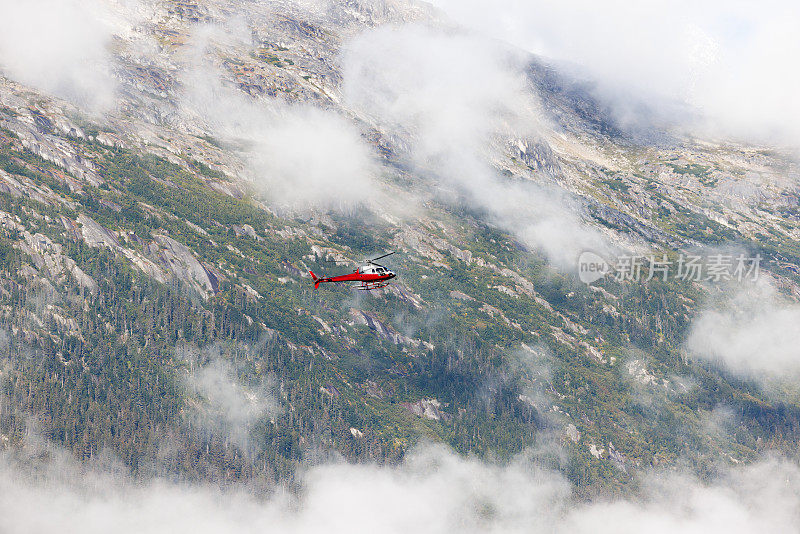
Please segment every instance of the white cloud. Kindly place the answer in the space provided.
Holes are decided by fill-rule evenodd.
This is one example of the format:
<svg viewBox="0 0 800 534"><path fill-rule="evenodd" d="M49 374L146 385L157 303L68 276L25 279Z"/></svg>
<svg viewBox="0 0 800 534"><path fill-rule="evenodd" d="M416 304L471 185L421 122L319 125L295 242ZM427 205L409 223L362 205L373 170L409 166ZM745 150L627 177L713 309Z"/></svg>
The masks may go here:
<svg viewBox="0 0 800 534"><path fill-rule="evenodd" d="M384 27L364 33L349 44L344 56L343 87L347 102L379 123L411 137L417 150L414 156L419 163L430 164L442 159L450 165L457 165L456 156L474 154L473 158L488 155L485 143L494 135L507 130L515 121L520 128L528 121L528 133L536 133L536 100L525 91L525 81L513 56L488 40L410 25L401 27ZM475 173L485 169L471 160L463 162L466 172Z"/></svg>
<svg viewBox="0 0 800 534"><path fill-rule="evenodd" d="M554 187L545 187L524 179L510 180L501 178L492 162L506 160L505 147L515 140L539 140L546 127L541 123L538 99L527 87L520 57L492 40L411 25L400 27L385 27L366 32L348 44L343 55L343 87L346 103L393 138L422 181L440 192L455 189L477 208L488 211L496 223L515 233L533 247L541 248L556 265L573 268L578 254L586 248L605 249L599 234L582 223L577 204L565 192Z"/></svg>
<svg viewBox="0 0 800 534"><path fill-rule="evenodd" d="M751 139L771 139L800 145L800 104L795 96L800 90L800 73L792 67L800 62L800 36L796 30L800 9L794 2L772 0L755 5L749 2L713 0L705 2L649 0L634 3L618 0L603 2L572 0L561 2L506 0L433 0L435 4L461 23L538 54L580 65L601 83L601 94L617 107L619 117L627 121L638 121L635 101L639 99L652 105L663 120L675 120L673 107L664 108L666 101L673 100L687 104L702 114L702 121L685 114L690 129Z"/></svg>
<svg viewBox="0 0 800 534"><path fill-rule="evenodd" d="M252 158L260 181L266 187L269 194L292 206L320 206L330 208L344 208L355 205L372 197L377 193L377 186L369 179L376 169L370 149L361 138L357 129L340 116L319 109L298 106L284 108L267 129L255 138L257 142Z"/></svg>
<svg viewBox="0 0 800 534"><path fill-rule="evenodd" d="M271 393L271 383L262 380L252 385L242 378L235 362L230 361L225 357L231 357L231 352L254 355L252 348L243 345L227 346L217 344L200 350L186 344L178 348L178 354L191 363L190 370L185 379L185 386L192 396L187 404L188 421L192 427L207 436L230 441L235 444L245 453L251 452L253 444L250 438L251 429L260 419L278 414L281 410L279 401Z"/></svg>
<svg viewBox="0 0 800 534"><path fill-rule="evenodd" d="M713 362L741 376L766 380L796 380L800 374L800 305L783 300L770 283L762 279L757 283L739 288L731 295L724 297L720 302L701 313L694 322L686 344L697 358Z"/></svg>
<svg viewBox="0 0 800 534"><path fill-rule="evenodd" d="M218 533L278 532L383 533L508 532L594 534L598 533L679 532L711 534L734 534L795 531L800 524L800 469L787 461L765 459L749 466L728 469L719 479L706 484L689 475L657 473L643 479L641 496L586 503L572 498L567 481L555 472L538 468L521 458L504 467L458 456L441 447L424 447L410 454L403 464L397 467L335 463L311 468L301 475L302 492L296 497L280 491L261 499L243 487L220 489L204 485L177 484L161 480L137 481L88 466L80 466L58 454L39 454L20 459L7 453L0 457L0 525L10 532L133 532Z"/></svg>
<svg viewBox="0 0 800 534"><path fill-rule="evenodd" d="M216 137L242 149L252 179L271 202L278 206L300 211L312 208L329 209L349 209L380 196L381 191L373 177L379 170L370 146L363 140L357 127L336 112L301 104L289 104L278 98L252 98L239 91L214 61L219 50L228 47L238 48L240 53L247 53L250 46L248 34L241 20L236 19L227 27L203 26L196 28L191 49L186 55L181 78L184 89L181 105L183 118L194 127L206 128Z"/></svg>
<svg viewBox="0 0 800 534"><path fill-rule="evenodd" d="M108 5L92 0L0 0L0 68L6 76L92 110L105 110L113 105L116 84L111 73L111 56L108 50L116 25Z"/></svg>
<svg viewBox="0 0 800 534"><path fill-rule="evenodd" d="M621 500L585 506L569 516L565 524L567 532L635 534L643 532L656 533L738 534L764 532L788 532L796 530L800 524L800 505L797 496L800 489L800 471L796 465L772 459L767 459L749 466L729 469L720 479L711 484L702 484L695 478L682 474L664 474L648 477L644 482L645 494L643 501Z"/></svg>

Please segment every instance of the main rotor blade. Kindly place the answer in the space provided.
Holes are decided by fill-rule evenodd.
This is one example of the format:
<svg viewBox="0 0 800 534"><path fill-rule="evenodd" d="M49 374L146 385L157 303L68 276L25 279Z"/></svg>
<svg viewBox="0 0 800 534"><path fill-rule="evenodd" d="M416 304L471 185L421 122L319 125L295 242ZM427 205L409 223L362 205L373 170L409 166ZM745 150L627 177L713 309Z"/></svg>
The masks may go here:
<svg viewBox="0 0 800 534"><path fill-rule="evenodd" d="M393 251L371 259L364 260L364 262L368 263L372 263L375 261L391 255L395 253L397 251Z"/></svg>

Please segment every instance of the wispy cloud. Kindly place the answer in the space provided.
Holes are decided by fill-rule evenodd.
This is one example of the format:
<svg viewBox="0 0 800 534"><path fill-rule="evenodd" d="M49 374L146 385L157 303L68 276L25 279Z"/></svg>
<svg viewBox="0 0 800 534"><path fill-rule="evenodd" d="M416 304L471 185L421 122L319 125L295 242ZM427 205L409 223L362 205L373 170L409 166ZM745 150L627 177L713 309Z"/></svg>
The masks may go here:
<svg viewBox="0 0 800 534"><path fill-rule="evenodd" d="M251 358L256 354L255 348L244 345L227 345L219 343L199 349L190 345L183 345L178 348L178 355L189 363L189 371L183 382L190 395L186 412L188 424L205 437L222 439L234 443L246 454L252 451L251 431L256 423L264 418L277 415L281 410L280 402L273 393L273 385L267 380L261 379L254 381L247 378L235 360L236 352Z"/></svg>
<svg viewBox="0 0 800 534"><path fill-rule="evenodd" d="M258 143L254 149L252 157L258 181L266 187L269 194L292 206L305 206L335 208L347 208L368 200L376 194L377 186L372 179L377 170L371 150L354 126L338 115L309 107L285 107L268 128L256 139Z"/></svg>
<svg viewBox="0 0 800 534"><path fill-rule="evenodd" d="M542 185L521 176L511 180L502 176L498 164L509 160L506 147L518 141L539 142L546 131L536 95L528 87L523 71L523 61L519 55L489 39L413 25L384 27L364 33L349 44L343 55L343 87L346 103L393 139L405 161L412 166L420 183L445 195L447 191L453 191L479 210L488 212L490 219L516 234L531 246L542 249L556 265L573 267L579 251L588 248L603 249L603 240L597 232L582 222L579 205L568 193L553 185Z"/></svg>
<svg viewBox="0 0 800 534"><path fill-rule="evenodd" d="M69 101L89 111L104 111L113 108L117 84L112 71L111 42L115 32L123 31L129 24L123 14L123 4L115 7L103 2L92 0L27 0L23 2L12 0L0 0L0 69L7 77Z"/></svg>
<svg viewBox="0 0 800 534"><path fill-rule="evenodd" d="M229 47L247 51L253 47L243 21L236 19L228 26L202 26L195 28L192 44L184 62L181 78L184 89L180 105L183 117L195 127L206 128L215 136L233 146L238 146L247 163L248 173L257 187L277 206L297 210L314 209L348 209L381 196L375 177L378 167L372 149L362 138L358 128L335 111L299 103L293 104L276 97L252 98L238 90L231 79L216 63L217 54Z"/></svg>
<svg viewBox="0 0 800 534"><path fill-rule="evenodd" d="M795 464L776 459L765 459L750 466L728 469L717 479L706 484L684 473L654 473L643 479L641 496L586 503L573 499L567 481L558 473L537 467L522 457L504 467L458 456L440 446L416 449L401 465L395 467L333 463L311 468L301 475L302 490L298 496L280 490L267 498L258 498L241 486L224 490L204 485L177 484L159 480L139 481L99 468L81 466L55 451L22 458L8 454L0 456L0 515L3 528L13 532L79 531L84 532L257 532L370 532L401 533L490 532L575 533L702 532L708 534L794 532L800 524L800 471Z"/></svg>
<svg viewBox="0 0 800 534"><path fill-rule="evenodd" d="M687 341L687 346L697 358L712 362L741 377L757 379L763 383L782 383L786 386L800 378L800 305L783 298L768 280L762 278L759 282L732 289L700 314L694 322Z"/></svg>
<svg viewBox="0 0 800 534"><path fill-rule="evenodd" d="M654 474L644 479L644 495L641 501L620 500L582 507L568 517L565 530L575 532L615 533L665 532L750 533L769 531L792 531L800 525L800 507L796 498L800 485L800 470L794 464L774 459L766 459L746 467L727 469L720 478L709 484L700 483L696 478L682 473Z"/></svg>
<svg viewBox="0 0 800 534"><path fill-rule="evenodd" d="M679 121L679 126L706 133L738 136L746 139L775 140L800 146L800 105L794 95L800 91L800 74L790 67L800 62L800 40L794 24L800 14L795 3L783 0L771 0L756 7L747 2L714 0L709 2L651 0L633 3L617 0L601 3L582 0L560 2L504 0L493 2L482 0L434 0L435 4L461 23L530 51L555 59L576 64L600 83L598 94L614 106L620 121L635 123L644 119L637 106L649 104L651 114L665 123ZM671 101L686 104L690 110L677 118Z"/></svg>

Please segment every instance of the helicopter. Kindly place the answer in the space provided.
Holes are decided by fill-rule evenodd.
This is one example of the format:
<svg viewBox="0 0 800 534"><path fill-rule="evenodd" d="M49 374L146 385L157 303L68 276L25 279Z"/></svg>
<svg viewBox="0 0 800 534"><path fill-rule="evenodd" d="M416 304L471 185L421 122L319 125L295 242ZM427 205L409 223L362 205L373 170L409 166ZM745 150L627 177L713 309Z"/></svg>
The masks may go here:
<svg viewBox="0 0 800 534"><path fill-rule="evenodd" d="M315 289L317 289L321 283L330 282L358 282L354 287L359 290L368 290L377 289L385 287L389 284L389 280L395 277L395 273L384 266L377 263L375 261L381 259L396 253L393 251L371 259L365 259L362 263L353 273L331 277L318 277L311 270L309 272L314 282Z"/></svg>

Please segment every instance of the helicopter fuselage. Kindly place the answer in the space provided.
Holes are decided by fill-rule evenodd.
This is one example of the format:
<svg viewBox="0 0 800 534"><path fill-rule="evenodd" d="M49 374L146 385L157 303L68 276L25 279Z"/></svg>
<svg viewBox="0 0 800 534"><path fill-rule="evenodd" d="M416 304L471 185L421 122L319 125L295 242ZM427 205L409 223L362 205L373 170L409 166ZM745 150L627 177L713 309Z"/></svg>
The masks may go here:
<svg viewBox="0 0 800 534"><path fill-rule="evenodd" d="M358 289L373 289L381 287L385 287L389 280L397 276L394 272L380 265L366 265L358 268L352 273L331 277L318 277L311 271L309 271L315 283L315 288L318 288L321 283L332 282L338 283L343 282L356 282L360 284Z"/></svg>

